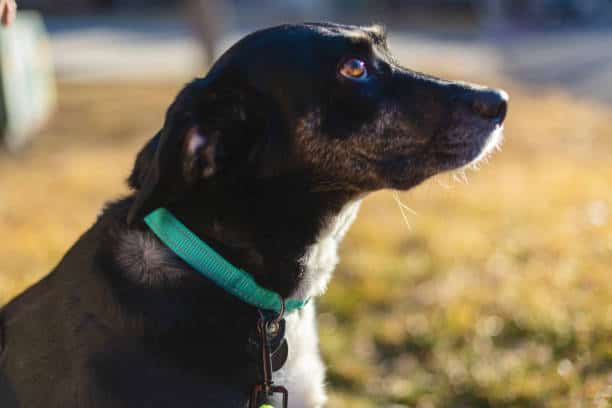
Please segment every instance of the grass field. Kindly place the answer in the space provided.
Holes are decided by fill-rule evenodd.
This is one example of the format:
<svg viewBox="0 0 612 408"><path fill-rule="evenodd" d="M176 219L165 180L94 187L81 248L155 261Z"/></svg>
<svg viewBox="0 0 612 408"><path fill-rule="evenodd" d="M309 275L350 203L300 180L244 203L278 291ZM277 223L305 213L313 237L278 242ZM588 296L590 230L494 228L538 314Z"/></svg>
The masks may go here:
<svg viewBox="0 0 612 408"><path fill-rule="evenodd" d="M493 82L506 87L512 97L504 149L479 171L462 176L442 175L400 197L416 214L408 214L409 229L389 191L376 194L365 200L359 218L342 247L342 262L319 308L323 352L327 362L332 407L606 407L612 404L612 243L612 108L585 102L556 91L531 90L499 80ZM128 191L123 184L136 150L159 128L165 109L180 85L157 83L129 83L121 84L60 84L60 111L29 151L16 155L0 154L0 305L45 274L93 220L105 201Z"/></svg>

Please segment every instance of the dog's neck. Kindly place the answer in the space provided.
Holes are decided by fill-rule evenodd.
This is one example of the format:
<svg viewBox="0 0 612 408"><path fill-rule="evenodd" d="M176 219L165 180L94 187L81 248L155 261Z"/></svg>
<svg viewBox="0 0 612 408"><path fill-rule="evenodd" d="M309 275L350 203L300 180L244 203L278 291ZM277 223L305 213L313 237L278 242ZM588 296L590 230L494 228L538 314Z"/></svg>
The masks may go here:
<svg viewBox="0 0 612 408"><path fill-rule="evenodd" d="M291 297L303 299L319 295L323 292L338 261L337 247L356 215L360 201L354 194L333 192L312 192L292 184L266 183L238 192L234 189L221 188L191 197L168 206L169 210L197 235L233 264L251 274L260 285L275 291L284 297ZM166 261L171 257L170 250L158 241L145 229L139 238L131 237L128 246L131 252L138 251L143 259L141 265L147 265L152 257ZM138 276L146 276L148 271L139 271ZM137 253L130 258L139 258Z"/></svg>
<svg viewBox="0 0 612 408"><path fill-rule="evenodd" d="M314 243L307 247L299 264L304 270L301 281L291 296L300 299L304 299L320 295L324 292L335 268L339 260L338 255L338 246L356 217L361 200L357 199L348 203L336 214L330 216L324 223Z"/></svg>

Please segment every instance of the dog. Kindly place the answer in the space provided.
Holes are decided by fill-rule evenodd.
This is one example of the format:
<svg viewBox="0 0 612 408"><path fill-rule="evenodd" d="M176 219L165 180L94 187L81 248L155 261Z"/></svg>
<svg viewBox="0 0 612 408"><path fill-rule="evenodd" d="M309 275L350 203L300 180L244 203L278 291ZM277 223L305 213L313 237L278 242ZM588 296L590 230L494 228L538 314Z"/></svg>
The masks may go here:
<svg viewBox="0 0 612 408"><path fill-rule="evenodd" d="M168 109L162 129L140 150L128 181L133 193L109 204L49 275L10 302L0 312L0 407L248 407L270 402L291 407L322 407L325 403L324 366L319 355L315 319L315 298L324 292L338 259L337 247L356 215L360 202L367 193L383 189L407 190L438 173L468 166L491 152L500 139L509 99L504 91L440 79L403 68L391 57L383 28L308 22L265 29L246 36L219 58L207 75L186 85ZM293 310L264 311L199 271L161 237L146 218L163 208L192 234L189 239L205 243L244 283L300 305ZM280 347L271 342L286 344L284 357L271 368L270 361ZM276 331L268 334L272 320Z"/></svg>

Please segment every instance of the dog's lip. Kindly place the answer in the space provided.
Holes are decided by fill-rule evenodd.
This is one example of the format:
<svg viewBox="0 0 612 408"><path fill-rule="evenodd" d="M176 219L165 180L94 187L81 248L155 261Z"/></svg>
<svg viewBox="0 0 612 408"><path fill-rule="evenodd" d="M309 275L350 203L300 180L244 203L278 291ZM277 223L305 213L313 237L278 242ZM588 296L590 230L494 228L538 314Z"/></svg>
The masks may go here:
<svg viewBox="0 0 612 408"><path fill-rule="evenodd" d="M475 164L491 154L494 150L500 146L503 141L503 132L504 128L503 124L497 124L493 128L487 132L477 132L481 133L475 142L478 145L473 145L462 151L457 152L456 156L458 160L454 163L450 162L440 170L440 172L461 169Z"/></svg>
<svg viewBox="0 0 612 408"><path fill-rule="evenodd" d="M503 141L504 137L504 126L502 122L496 126L487 136L485 144L482 149L480 153L474 161L478 161L483 157L492 152L494 149L499 147Z"/></svg>
<svg viewBox="0 0 612 408"><path fill-rule="evenodd" d="M456 170L468 166L475 164L492 153L503 142L504 123L491 126L484 129L475 131L471 139L471 142L466 144L462 147L453 148L452 150L440 151L432 151L432 155L437 158L434 171L430 172L429 176L439 173Z"/></svg>

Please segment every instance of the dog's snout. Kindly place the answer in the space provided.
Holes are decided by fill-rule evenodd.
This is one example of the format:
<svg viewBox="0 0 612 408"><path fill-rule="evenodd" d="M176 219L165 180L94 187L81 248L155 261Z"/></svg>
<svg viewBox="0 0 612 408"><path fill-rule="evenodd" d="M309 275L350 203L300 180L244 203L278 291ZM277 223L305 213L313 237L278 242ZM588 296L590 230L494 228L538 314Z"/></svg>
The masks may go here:
<svg viewBox="0 0 612 408"><path fill-rule="evenodd" d="M495 120L501 123L505 118L507 112L508 94L502 90L489 89L491 90L480 90L465 96L468 100L470 108L477 114L483 118L491 120Z"/></svg>

